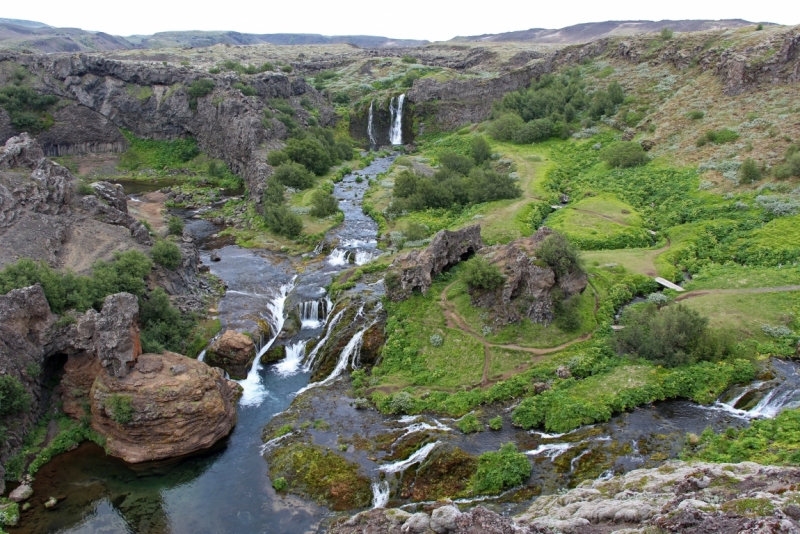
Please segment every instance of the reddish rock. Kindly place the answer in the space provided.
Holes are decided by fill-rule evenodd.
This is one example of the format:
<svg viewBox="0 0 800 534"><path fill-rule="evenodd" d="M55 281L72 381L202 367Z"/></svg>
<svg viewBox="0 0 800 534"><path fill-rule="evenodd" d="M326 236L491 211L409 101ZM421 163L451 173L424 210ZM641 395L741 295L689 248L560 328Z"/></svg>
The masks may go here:
<svg viewBox="0 0 800 534"><path fill-rule="evenodd" d="M214 342L207 352L205 360L208 365L219 367L227 371L230 376L235 379L241 379L245 378L255 358L255 345L250 337L232 330L227 330L221 337Z"/></svg>

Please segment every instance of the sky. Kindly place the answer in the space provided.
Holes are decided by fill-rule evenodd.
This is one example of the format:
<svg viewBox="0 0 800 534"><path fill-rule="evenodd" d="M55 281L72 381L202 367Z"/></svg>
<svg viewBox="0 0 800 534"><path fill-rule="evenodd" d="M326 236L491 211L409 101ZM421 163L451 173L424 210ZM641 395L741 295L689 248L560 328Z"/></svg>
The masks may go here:
<svg viewBox="0 0 800 534"><path fill-rule="evenodd" d="M33 20L59 27L74 27L124 36L174 30L230 30L248 33L316 33L326 35L377 35L395 38L447 40L459 35L473 35L539 28L559 28L580 23L610 20L725 19L737 18L758 22L772 22L789 25L800 24L800 0L675 0L652 2L637 0L619 0L608 2L593 0L548 1L514 0L408 0L389 2L378 0L224 0L200 0L178 2L167 0L138 0L131 2L100 0L37 0L26 2L6 1L0 11L0 17Z"/></svg>

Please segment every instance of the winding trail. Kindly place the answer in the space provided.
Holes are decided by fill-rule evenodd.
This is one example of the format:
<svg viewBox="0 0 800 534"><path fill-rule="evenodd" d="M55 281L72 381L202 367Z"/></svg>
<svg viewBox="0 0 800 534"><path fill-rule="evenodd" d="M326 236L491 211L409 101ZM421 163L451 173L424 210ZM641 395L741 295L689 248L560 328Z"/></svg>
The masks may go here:
<svg viewBox="0 0 800 534"><path fill-rule="evenodd" d="M458 281L454 281L444 288L440 296L439 303L443 310L447 323L447 328L462 331L477 341L481 343L484 349L484 364L481 385L485 386L490 384L488 376L491 360L490 348L504 349L525 352L537 356L530 359L531 363L538 361L546 355L560 351L574 344L588 340L593 336L591 332L554 347L542 348L525 347L514 344L498 344L489 342L484 336L474 331L464 319L457 312L455 306L447 297L447 293ZM596 292L592 286L595 300L595 312L597 309L598 297Z"/></svg>
<svg viewBox="0 0 800 534"><path fill-rule="evenodd" d="M795 291L800 291L800 285L790 285L786 286L768 287L735 289L718 289L698 290L690 291L676 298L675 302L683 301L690 298L694 298L714 294L737 294L760 293L786 292Z"/></svg>

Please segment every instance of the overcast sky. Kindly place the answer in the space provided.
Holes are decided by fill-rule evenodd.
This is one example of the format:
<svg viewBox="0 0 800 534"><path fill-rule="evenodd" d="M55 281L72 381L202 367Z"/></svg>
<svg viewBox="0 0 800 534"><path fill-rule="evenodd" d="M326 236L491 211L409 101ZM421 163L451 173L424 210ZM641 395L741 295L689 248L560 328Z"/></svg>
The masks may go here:
<svg viewBox="0 0 800 534"><path fill-rule="evenodd" d="M378 35L396 38L446 40L458 35L472 35L538 28L558 28L574 24L610 20L718 19L736 18L785 24L800 24L800 0L669 0L665 1L627 0L608 1L588 0L555 1L507 0L410 0L389 2L377 0L237 0L211 1L137 0L132 2L101 0L39 0L23 2L7 0L0 11L0 17L33 20L59 27L75 27L120 35L145 34L173 30L231 30L249 33L317 33L327 35Z"/></svg>

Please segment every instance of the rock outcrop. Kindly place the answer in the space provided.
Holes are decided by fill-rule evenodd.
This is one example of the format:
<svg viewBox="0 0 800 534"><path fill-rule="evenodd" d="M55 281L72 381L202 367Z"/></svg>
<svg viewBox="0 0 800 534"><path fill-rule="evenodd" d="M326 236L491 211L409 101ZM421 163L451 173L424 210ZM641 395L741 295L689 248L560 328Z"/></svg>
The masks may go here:
<svg viewBox="0 0 800 534"><path fill-rule="evenodd" d="M209 347L206 354L205 361L208 365L224 369L233 379L242 379L246 377L256 355L254 341L248 336L232 330L227 330Z"/></svg>
<svg viewBox="0 0 800 534"><path fill-rule="evenodd" d="M391 271L386 278L386 287L389 298L394 301L400 301L409 297L414 290L426 294L432 283L432 279L443 271L470 257L484 247L480 232L480 225L475 225L455 231L443 230L437 233L428 247L422 250L416 249L397 257L392 264Z"/></svg>
<svg viewBox="0 0 800 534"><path fill-rule="evenodd" d="M491 265L498 267L505 277L505 283L497 289L487 291L471 289L472 303L477 307L492 309L491 316L495 326L503 326L527 318L536 323L549 323L553 318L557 299L566 299L583 291L588 283L587 274L577 269L562 276L557 276L553 269L535 257L538 246L553 232L549 227L541 227L533 236L517 240L506 245L497 245L483 248L479 253ZM560 294L554 295L555 289L560 289Z"/></svg>
<svg viewBox="0 0 800 534"><path fill-rule="evenodd" d="M123 378L100 372L94 383L91 394L92 427L106 437L106 448L108 453L132 463L176 457L208 448L230 433L236 421L235 403L240 385L225 379L220 370L178 354L166 352L160 355L146 354L140 356L132 370Z"/></svg>

